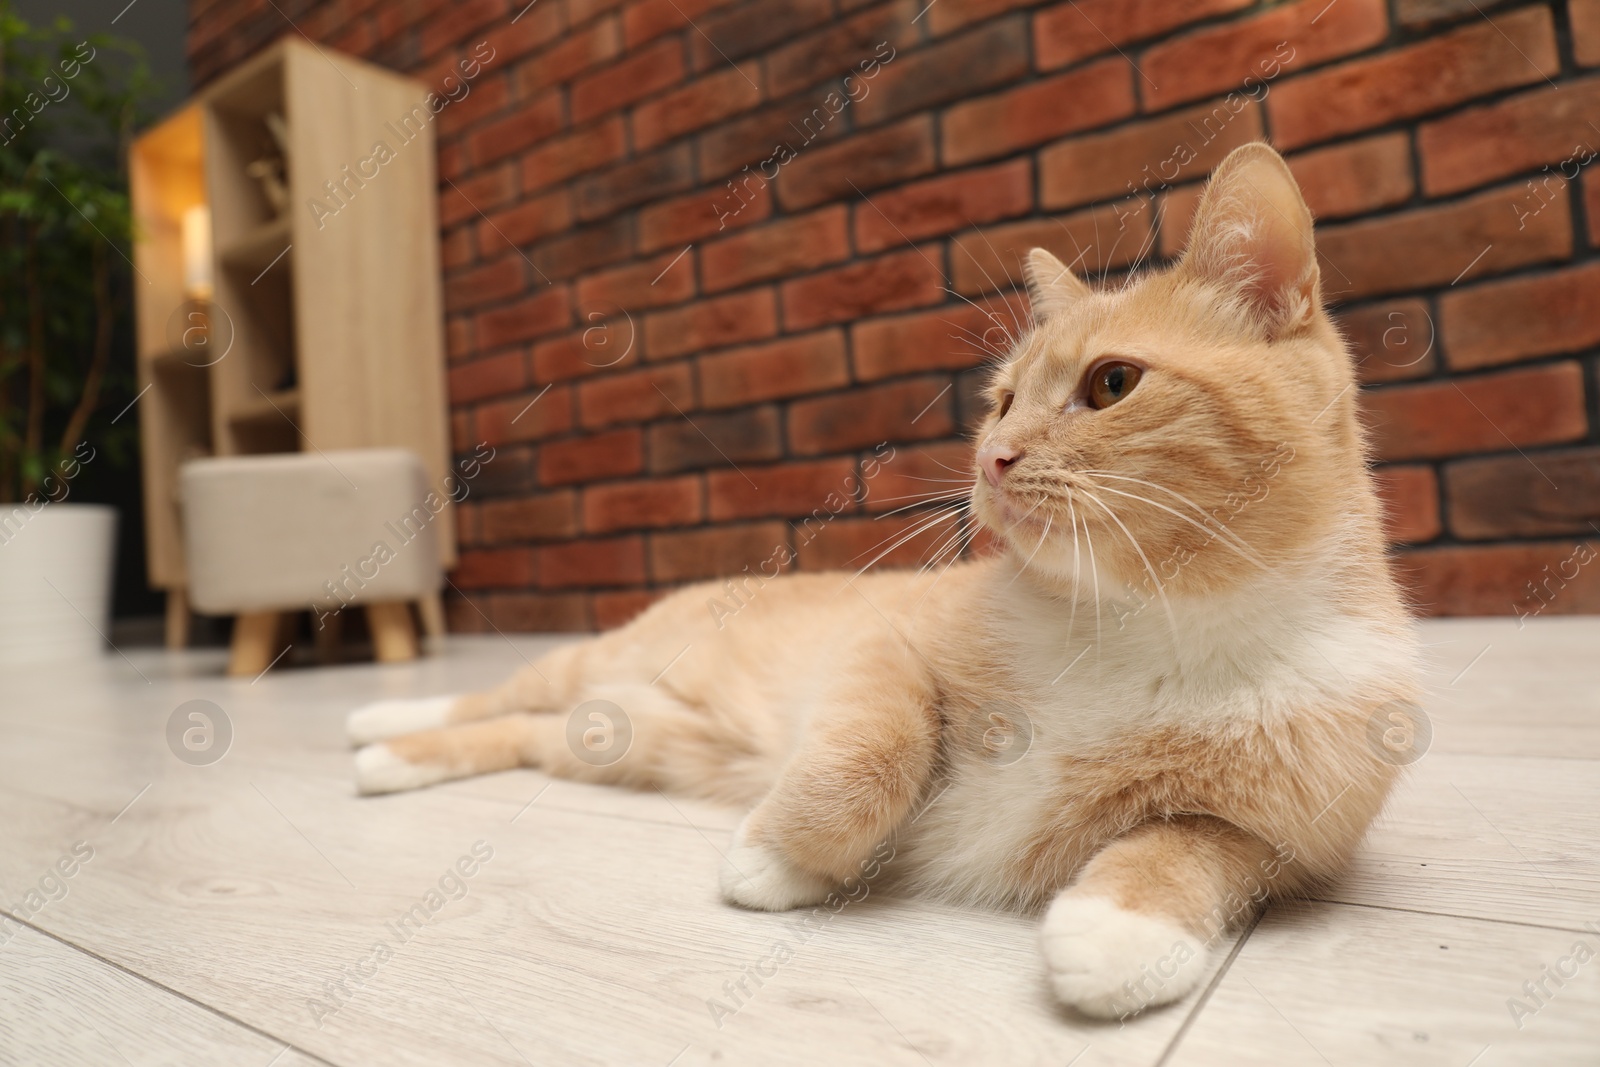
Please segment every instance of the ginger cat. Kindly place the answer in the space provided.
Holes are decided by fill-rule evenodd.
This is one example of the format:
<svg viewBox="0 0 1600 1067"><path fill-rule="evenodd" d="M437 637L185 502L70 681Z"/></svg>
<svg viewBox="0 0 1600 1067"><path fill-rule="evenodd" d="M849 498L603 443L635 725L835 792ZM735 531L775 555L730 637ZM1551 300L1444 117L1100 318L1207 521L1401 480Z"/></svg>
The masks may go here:
<svg viewBox="0 0 1600 1067"><path fill-rule="evenodd" d="M1273 149L1257 143L1232 152L1207 186L1180 263L1096 292L1043 249L1031 252L1027 273L1036 322L996 370L970 491L971 507L1004 551L931 573L799 574L747 587L737 615L720 619L706 604L728 594L713 584L679 590L621 629L557 650L495 689L469 696L374 704L350 716L360 791L382 793L525 765L570 778L661 790L749 807L720 878L724 898L747 908L778 910L813 905L883 868L908 889L985 906L1041 908L1046 975L1059 1000L1093 1016L1114 1017L1183 997L1208 974L1207 953L1266 897L1302 891L1339 871L1381 806L1401 763L1372 738L1418 696L1416 637L1387 566L1379 509L1364 456L1353 364L1322 303L1311 216L1287 167ZM569 742L569 711L594 698L614 702L631 721L631 744L621 759L603 765Z"/></svg>

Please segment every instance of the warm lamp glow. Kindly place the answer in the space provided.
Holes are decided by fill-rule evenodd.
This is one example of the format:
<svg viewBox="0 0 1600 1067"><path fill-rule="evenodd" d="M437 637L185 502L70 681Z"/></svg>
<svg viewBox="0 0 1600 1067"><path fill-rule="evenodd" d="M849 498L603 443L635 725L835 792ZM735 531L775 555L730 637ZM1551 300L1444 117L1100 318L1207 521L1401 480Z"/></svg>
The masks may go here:
<svg viewBox="0 0 1600 1067"><path fill-rule="evenodd" d="M211 218L207 206L200 204L187 209L182 216L182 242L185 294L190 299L209 300L214 292L211 252Z"/></svg>

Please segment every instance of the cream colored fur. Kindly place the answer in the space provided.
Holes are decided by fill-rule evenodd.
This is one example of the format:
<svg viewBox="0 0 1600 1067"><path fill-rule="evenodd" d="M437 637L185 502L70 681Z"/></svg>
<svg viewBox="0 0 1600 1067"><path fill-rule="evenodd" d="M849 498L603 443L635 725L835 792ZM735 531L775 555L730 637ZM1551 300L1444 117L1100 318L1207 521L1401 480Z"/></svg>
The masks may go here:
<svg viewBox="0 0 1600 1067"><path fill-rule="evenodd" d="M661 789L750 807L721 874L724 897L747 908L795 908L872 878L976 906L1042 909L1046 978L1060 1000L1094 1016L1118 1016L1182 997L1202 979L1212 947L1269 896L1296 892L1339 871L1381 805L1397 771L1369 741L1368 721L1386 703L1416 699L1416 640L1390 575L1358 423L1351 361L1322 307L1309 215L1281 158L1258 144L1229 156L1200 206L1185 262L1108 291L1094 291L1040 250L1028 265L1038 324L1018 339L994 378L995 408L978 446L1018 455L995 486L975 478L970 504L1002 551L934 573L809 574L747 584L736 615L711 610L729 594L715 583L675 592L624 628L554 652L496 689L456 700L440 728L411 733L439 710L383 705L354 715L358 783L367 793L522 765L579 779ZM622 758L603 762L569 744L568 713L592 699L609 699L630 721L632 741ZM1109 357L1140 365L1143 377L1121 402L1097 410L1084 402L1086 375Z"/></svg>

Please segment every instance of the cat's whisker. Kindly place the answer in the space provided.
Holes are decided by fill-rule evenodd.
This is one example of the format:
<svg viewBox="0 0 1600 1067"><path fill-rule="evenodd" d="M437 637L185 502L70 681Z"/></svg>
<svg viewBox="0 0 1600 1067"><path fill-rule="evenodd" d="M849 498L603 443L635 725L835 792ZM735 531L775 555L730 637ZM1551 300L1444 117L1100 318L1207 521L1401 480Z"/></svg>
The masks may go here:
<svg viewBox="0 0 1600 1067"><path fill-rule="evenodd" d="M1034 549L1023 563L1011 580L1007 583L1006 588L1010 587L1025 571L1040 550L1049 534L1054 516L1047 515L1047 520L1042 534Z"/></svg>
<svg viewBox="0 0 1600 1067"><path fill-rule="evenodd" d="M1164 587L1139 542L1111 508L1103 501L1087 490L1079 488L1085 498L1103 509L1111 520L1126 536L1154 584L1155 590L1161 601L1168 620L1175 649L1179 649L1181 645L1178 630L1176 616L1166 595Z"/></svg>
<svg viewBox="0 0 1600 1067"><path fill-rule="evenodd" d="M1075 625L1079 596L1079 584L1081 580L1078 521L1074 502L1069 495L1068 504L1073 533L1073 594L1068 626L1069 644L1076 639L1076 629Z"/></svg>
<svg viewBox="0 0 1600 1067"><path fill-rule="evenodd" d="M1002 331L1008 342L1008 347L1016 347L1018 339L1006 325L1003 319L991 309L984 308L969 298L946 285L944 291L949 294L967 303L989 320Z"/></svg>
<svg viewBox="0 0 1600 1067"><path fill-rule="evenodd" d="M889 498L885 502L897 500L911 500L911 502L874 516L874 521L878 521L896 514L941 501L952 501L965 498L971 490L967 489L948 491L942 491L934 493L904 497Z"/></svg>
<svg viewBox="0 0 1600 1067"><path fill-rule="evenodd" d="M1095 631L1096 667L1099 668L1102 636L1102 615L1098 571L1092 537L1092 532L1086 515L1083 519L1084 538L1088 553L1095 600Z"/></svg>
<svg viewBox="0 0 1600 1067"><path fill-rule="evenodd" d="M928 517L916 520L912 526L896 535L891 534L885 541L893 541L856 572L852 579L858 578L883 558L906 542L946 521L959 517L965 505L953 505L942 509ZM881 541L852 559L871 553L885 542Z"/></svg>
<svg viewBox="0 0 1600 1067"><path fill-rule="evenodd" d="M1097 484L1095 488L1103 492L1111 493L1143 503L1163 511L1211 536L1208 540L1214 540L1226 547L1246 561L1260 567L1264 570L1270 569L1265 562L1256 554L1237 547L1228 540L1220 540L1216 537L1217 531L1201 524L1173 509L1140 495Z"/></svg>
<svg viewBox="0 0 1600 1067"><path fill-rule="evenodd" d="M1241 548L1260 558L1251 545L1232 531L1224 524L1191 499L1161 484L1113 472L1096 469L1087 469L1078 473L1098 477L1107 477L1117 480L1135 483L1163 492L1191 508L1204 520L1215 525L1215 533L1230 537Z"/></svg>

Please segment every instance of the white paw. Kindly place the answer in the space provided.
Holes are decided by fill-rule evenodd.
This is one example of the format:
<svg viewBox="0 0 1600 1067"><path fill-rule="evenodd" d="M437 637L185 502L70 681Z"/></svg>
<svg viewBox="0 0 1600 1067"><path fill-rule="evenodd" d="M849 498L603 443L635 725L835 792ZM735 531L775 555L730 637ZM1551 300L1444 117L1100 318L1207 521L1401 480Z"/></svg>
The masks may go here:
<svg viewBox="0 0 1600 1067"><path fill-rule="evenodd" d="M745 828L742 822L734 837L734 843L720 872L720 887L724 901L755 910L780 911L820 903L836 888L832 882L800 870L792 865L779 851L760 844L745 844Z"/></svg>
<svg viewBox="0 0 1600 1067"><path fill-rule="evenodd" d="M446 724L449 711L458 698L452 695L417 699L401 699L377 701L352 711L346 719L346 730L352 745L360 746L420 730L436 728Z"/></svg>
<svg viewBox="0 0 1600 1067"><path fill-rule="evenodd" d="M1044 917L1041 939L1050 983L1060 1001L1088 1015L1101 1018L1117 1018L1180 999L1197 986L1207 971L1207 951L1199 939L1171 920L1125 909L1105 898L1065 894L1058 896Z"/></svg>
<svg viewBox="0 0 1600 1067"><path fill-rule="evenodd" d="M356 783L358 792L364 795L387 793L414 789L444 781L451 776L447 768L434 764L414 764L400 757L387 744L378 743L361 748L355 755Z"/></svg>

